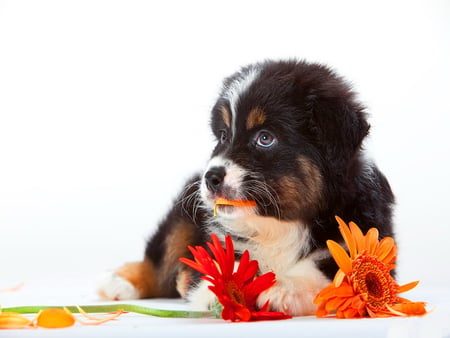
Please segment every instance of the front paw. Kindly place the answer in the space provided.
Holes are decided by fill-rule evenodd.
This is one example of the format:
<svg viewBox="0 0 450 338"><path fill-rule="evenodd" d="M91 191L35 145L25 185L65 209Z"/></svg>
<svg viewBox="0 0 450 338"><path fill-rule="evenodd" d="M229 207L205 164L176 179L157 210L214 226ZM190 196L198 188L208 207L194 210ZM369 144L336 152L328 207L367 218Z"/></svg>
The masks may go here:
<svg viewBox="0 0 450 338"><path fill-rule="evenodd" d="M270 305L270 310L275 311L280 311L292 316L298 316L311 315L315 313L317 306L313 304L313 299L321 289L300 280L294 280L287 278L285 279L280 279L269 289L260 294L257 301L258 306L262 307L268 300Z"/></svg>
<svg viewBox="0 0 450 338"><path fill-rule="evenodd" d="M211 283L201 280L198 285L189 291L186 297L189 303L191 308L196 311L209 311L214 303L215 303L216 297L215 295L208 287Z"/></svg>

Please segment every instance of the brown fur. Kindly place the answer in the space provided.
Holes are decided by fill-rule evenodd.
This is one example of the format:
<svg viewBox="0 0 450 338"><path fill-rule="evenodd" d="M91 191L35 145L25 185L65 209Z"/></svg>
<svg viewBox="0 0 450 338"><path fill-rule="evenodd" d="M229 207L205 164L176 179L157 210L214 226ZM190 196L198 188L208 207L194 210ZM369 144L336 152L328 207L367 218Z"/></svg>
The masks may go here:
<svg viewBox="0 0 450 338"><path fill-rule="evenodd" d="M261 125L265 122L266 118L266 116L264 112L261 108L257 107L252 109L249 114L246 122L246 126L247 130L253 129L253 128Z"/></svg>
<svg viewBox="0 0 450 338"><path fill-rule="evenodd" d="M130 282L137 290L139 293L141 298L147 298L154 297L158 296L161 292L160 288L155 277L156 273L156 270L153 264L149 260L145 260L142 262L136 262L128 263L123 266L116 271L116 274Z"/></svg>
<svg viewBox="0 0 450 338"><path fill-rule="evenodd" d="M228 129L231 125L231 115L227 108L223 106L221 106L220 109L221 115L224 122Z"/></svg>
<svg viewBox="0 0 450 338"><path fill-rule="evenodd" d="M294 177L288 175L281 178L278 181L279 186L282 187L280 195L280 206L282 206L281 212L288 216L291 212L291 210L303 209L304 215L308 214L308 212L317 210L320 206L323 187L323 180L319 170L310 160L300 157L298 160L298 164L301 172L304 174L304 178Z"/></svg>

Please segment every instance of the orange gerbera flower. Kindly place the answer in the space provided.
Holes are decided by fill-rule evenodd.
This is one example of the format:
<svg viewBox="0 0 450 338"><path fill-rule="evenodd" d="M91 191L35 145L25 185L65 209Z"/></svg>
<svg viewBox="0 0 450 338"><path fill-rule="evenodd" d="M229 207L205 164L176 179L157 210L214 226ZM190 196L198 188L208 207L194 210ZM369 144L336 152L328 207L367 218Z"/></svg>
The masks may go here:
<svg viewBox="0 0 450 338"><path fill-rule="evenodd" d="M425 302L412 302L397 295L416 287L418 281L399 286L390 273L395 266L394 263L396 259L397 247L392 237L385 237L379 242L378 238L379 234L377 228L372 228L364 235L358 226L351 221L348 226L342 219L336 217L339 224L339 229L344 239L348 252L339 244L331 240L327 241L327 245L339 268L332 283L326 287L316 296L314 303L319 305L316 315L321 318L334 312L338 318L380 317L422 315L426 314Z"/></svg>
<svg viewBox="0 0 450 338"><path fill-rule="evenodd" d="M211 283L209 289L214 292L219 302L223 307L222 314L222 318L226 320L237 321L250 321L263 320L286 319L291 317L281 312L276 312L268 311L269 305L268 301L261 309L257 309L256 301L260 293L268 289L276 282L274 272L269 272L255 278L258 271L258 262L254 260L249 260L249 253L247 250L243 253L237 270L235 272L235 253L231 237L226 235L225 240L226 249L223 248L217 236L212 234L212 243L207 244L212 253L213 257L208 253L206 249L200 246L193 247L189 246L189 249L194 257L195 261L185 258L180 258L181 261L190 267L205 275L201 278Z"/></svg>

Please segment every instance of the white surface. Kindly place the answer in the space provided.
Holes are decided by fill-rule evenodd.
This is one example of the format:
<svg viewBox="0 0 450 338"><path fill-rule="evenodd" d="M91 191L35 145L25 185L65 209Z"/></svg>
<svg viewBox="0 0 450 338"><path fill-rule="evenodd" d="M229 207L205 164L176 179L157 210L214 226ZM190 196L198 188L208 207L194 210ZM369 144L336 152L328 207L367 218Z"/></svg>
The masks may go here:
<svg viewBox="0 0 450 338"><path fill-rule="evenodd" d="M294 57L328 63L352 82L369 109L373 133L365 147L388 177L397 197L396 216L400 283L420 279L422 291L436 288L450 293L448 197L450 101L450 3L446 1L229 1L225 2L197 1L0 1L0 288L25 280L32 291L33 281L51 281L52 289L35 291L52 299L51 293L70 277L85 276L80 282L85 290L94 289L95 277L104 270L142 257L146 240L187 177L205 164L212 147L212 138L208 126L209 112L223 78L247 63L267 58ZM313 320L300 319L284 324L258 324L262 333L288 325L303 333L309 330L320 336L329 329ZM185 335L192 331L155 319L149 327L137 325L135 330L150 330L153 326L174 332L180 329ZM345 323L331 324L329 330L337 330L336 326L358 330L370 326L370 331L376 333L377 322L360 321L365 325ZM205 323L201 330L195 325L192 332L221 332L221 328ZM254 326L220 324L232 330L253 330ZM428 321L412 319L405 321L414 327ZM60 291L72 300L75 293Z"/></svg>
<svg viewBox="0 0 450 338"><path fill-rule="evenodd" d="M40 329L36 330L26 330L0 331L0 337L32 337L96 337L100 336L105 337L245 337L249 336L274 337L341 337L345 336L356 337L384 337L393 338L414 337L433 338L450 336L450 296L447 289L423 289L415 296L415 300L427 299L433 306L435 311L423 317L376 319L341 320L333 319L320 319L313 317L300 317L288 320L247 323L233 323L224 321L220 319L177 319L159 318L129 313L123 315L116 321L107 323L97 327L89 327L78 325L72 328L55 330ZM58 278L56 284L53 278L30 281L18 292L0 294L4 306L33 305L52 305L97 304L96 296L83 280L93 276L81 276L68 275ZM165 309L188 309L185 303L180 300L164 300L159 299L124 302Z"/></svg>

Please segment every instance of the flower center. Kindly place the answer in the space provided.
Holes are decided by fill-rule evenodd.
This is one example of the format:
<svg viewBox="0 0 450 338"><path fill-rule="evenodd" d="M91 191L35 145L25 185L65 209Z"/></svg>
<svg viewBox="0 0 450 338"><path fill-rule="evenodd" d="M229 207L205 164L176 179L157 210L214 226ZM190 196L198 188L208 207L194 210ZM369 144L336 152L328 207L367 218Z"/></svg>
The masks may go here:
<svg viewBox="0 0 450 338"><path fill-rule="evenodd" d="M231 299L236 303L246 306L246 304L244 294L240 288L233 282L229 282L228 284L227 282L227 292Z"/></svg>
<svg viewBox="0 0 450 338"><path fill-rule="evenodd" d="M369 256L363 253L353 261L353 272L352 277L355 289L359 292L367 295L367 306L372 310L377 311L385 309L385 306L394 302L397 289L397 285L391 275L389 266L380 261L375 256Z"/></svg>
<svg viewBox="0 0 450 338"><path fill-rule="evenodd" d="M365 278L365 282L370 296L377 298L381 298L383 295L383 286L376 274L370 273L368 273Z"/></svg>

